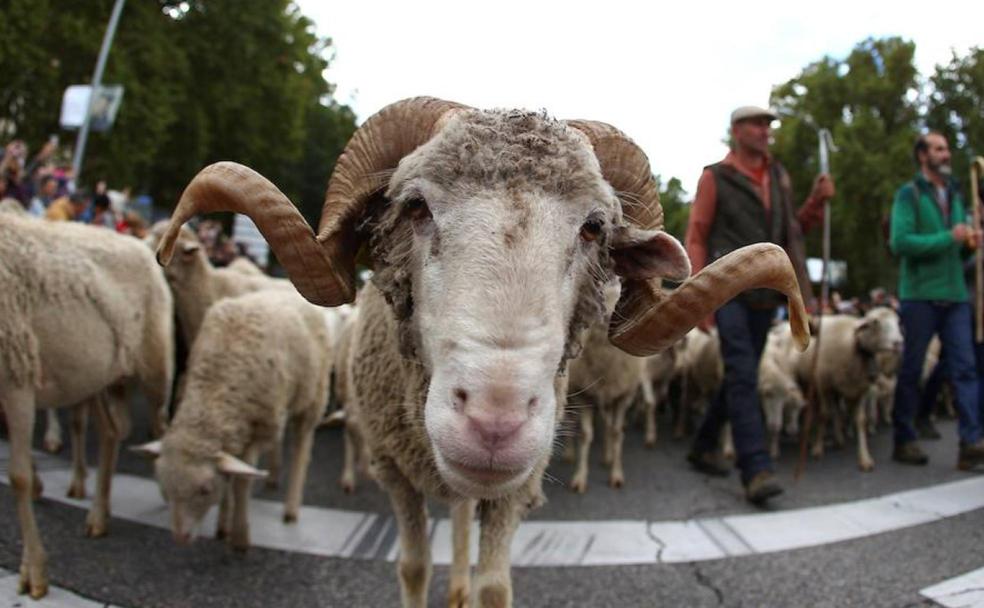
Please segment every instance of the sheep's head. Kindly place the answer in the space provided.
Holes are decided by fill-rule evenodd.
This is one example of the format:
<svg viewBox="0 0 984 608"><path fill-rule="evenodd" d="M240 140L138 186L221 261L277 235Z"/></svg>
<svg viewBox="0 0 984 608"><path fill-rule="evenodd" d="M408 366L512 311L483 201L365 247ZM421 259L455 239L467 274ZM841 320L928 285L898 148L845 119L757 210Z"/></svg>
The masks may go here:
<svg viewBox="0 0 984 608"><path fill-rule="evenodd" d="M880 360L879 364L886 374L893 374L897 358L901 356L902 347L904 342L898 314L889 307L875 307L859 320L855 328L855 338L860 349L872 355L877 355Z"/></svg>
<svg viewBox="0 0 984 608"><path fill-rule="evenodd" d="M154 459L155 473L163 497L168 505L171 517L172 534L177 542L190 543L196 536L201 522L209 510L220 501L229 477L239 476L260 479L266 477L266 473L224 452L204 453L197 449L190 449L182 442L173 440L173 435L166 435L164 439L131 448L131 450Z"/></svg>
<svg viewBox="0 0 984 608"><path fill-rule="evenodd" d="M602 315L602 285L616 273L623 277L623 290L608 333L616 346L640 356L665 349L706 314L744 289L768 285L799 299L795 276L782 250L769 244L725 259L668 296L661 290L661 278L683 280L690 268L680 244L664 232L656 185L644 154L623 134L604 123L552 120L539 113L500 111L482 112L439 100L419 98L393 104L368 120L351 139L332 176L317 238L291 203L270 183L245 167L224 162L205 169L186 190L158 253L164 263L171 257L177 227L196 212L232 209L252 216L301 292L314 303L333 306L353 298L356 253L366 244L375 269L374 282L383 290L402 328L404 352L418 358L431 374L424 418L443 477L460 492L479 497L490 497L517 483L550 450L555 415L554 379L565 358L577 354L579 330Z"/></svg>

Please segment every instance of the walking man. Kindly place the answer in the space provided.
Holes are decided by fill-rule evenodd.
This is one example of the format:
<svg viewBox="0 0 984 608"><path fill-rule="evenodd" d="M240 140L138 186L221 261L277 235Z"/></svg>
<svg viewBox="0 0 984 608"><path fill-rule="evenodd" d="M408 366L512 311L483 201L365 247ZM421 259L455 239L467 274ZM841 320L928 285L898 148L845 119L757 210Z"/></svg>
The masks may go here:
<svg viewBox="0 0 984 608"><path fill-rule="evenodd" d="M731 113L732 149L723 161L706 167L699 181L689 220L686 243L694 274L711 262L738 248L759 242L773 242L785 248L796 270L805 302L813 301L806 269L802 233L823 220L823 203L834 194L833 181L826 175L817 176L810 194L798 212L794 211L789 175L768 151L774 112L758 107L744 106ZM737 460L747 500L759 506L783 491L773 473L773 466L766 446L764 425L757 391L759 363L768 332L783 297L772 290L755 290L739 295L698 326L705 330L717 323L725 372L722 389L710 405L694 441L688 460L698 471L725 477L731 471L717 449L723 423L731 422Z"/></svg>
<svg viewBox="0 0 984 608"><path fill-rule="evenodd" d="M961 257L979 246L980 234L968 224L965 202L950 174L950 152L946 138L939 133L931 132L917 138L913 153L919 169L912 181L903 185L896 193L891 216L890 247L900 260L899 289L901 322L905 336L902 360L894 398L894 441L893 460L904 464L925 465L929 460L918 444L913 421L919 398L918 383L928 345L934 334L939 335L946 372L954 388L954 400L958 414L959 449L956 467L969 471L984 465L984 456L977 374L972 343L972 316Z"/></svg>

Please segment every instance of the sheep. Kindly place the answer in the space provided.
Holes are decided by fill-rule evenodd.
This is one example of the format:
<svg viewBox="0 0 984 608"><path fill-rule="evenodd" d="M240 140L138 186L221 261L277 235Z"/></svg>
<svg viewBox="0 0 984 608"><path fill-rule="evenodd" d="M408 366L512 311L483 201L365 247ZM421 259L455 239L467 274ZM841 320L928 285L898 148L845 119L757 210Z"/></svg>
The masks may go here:
<svg viewBox="0 0 984 608"><path fill-rule="evenodd" d="M360 249L374 268L371 282L358 293L358 337L352 365L357 412L372 459L372 474L389 495L399 528L400 550L397 572L404 606L425 606L431 570L426 503L428 497L450 502L454 533L449 604L512 605L509 545L522 514L543 500L541 484L566 396L566 361L579 352L581 331L601 317L601 289L616 273L626 279L609 333L615 346L644 357L666 348L711 310L752 285L768 284L790 296L801 340L808 341L801 295L786 254L778 246L762 244L736 251L671 292L663 291L659 278L685 279L690 268L681 244L663 231L656 185L644 154L622 133L603 123L555 120L542 113L508 110L482 111L431 98L414 98L387 106L358 129L335 165L317 237L291 202L272 184L242 164L218 163L202 170L185 190L157 255L163 264L170 260L179 226L197 213L227 209L250 215L298 289L313 303L334 307L355 297L355 260ZM477 501L481 503L478 566L472 579L467 560L467 534Z"/></svg>
<svg viewBox="0 0 984 608"><path fill-rule="evenodd" d="M645 426L644 445L650 448L655 447L657 439L657 423L656 416L659 403L668 403L670 385L673 380L681 375L683 371L684 354L686 350L687 339L685 335L670 348L648 358L642 387L644 407L643 413Z"/></svg>
<svg viewBox="0 0 984 608"><path fill-rule="evenodd" d="M155 457L155 473L170 510L173 536L182 544L190 541L206 512L221 500L216 537L227 537L233 549L242 550L249 548L248 499L250 480L267 476L255 466L261 452L279 448L288 421L295 431L295 444L284 507L284 522L297 521L316 427L326 400L331 356L327 329L322 312L296 294L280 290L269 290L221 300L208 310L190 355L186 389L172 424L162 440L139 446L134 450Z"/></svg>
<svg viewBox="0 0 984 608"><path fill-rule="evenodd" d="M610 467L609 485L619 489L624 483L622 460L625 415L634 400L642 378L646 375L647 359L628 354L614 347L608 340L609 313L603 321L592 326L585 332L583 340L584 345L580 356L571 361L569 370L571 394L590 401L579 408L580 434L575 472L569 485L574 492L585 493L587 486L588 458L593 437L593 417L596 410L602 416L604 432L603 443L604 463ZM606 291L606 310L613 310L618 298L620 287L615 281Z"/></svg>
<svg viewBox="0 0 984 608"><path fill-rule="evenodd" d="M903 342L898 316L892 309L880 307L870 310L862 319L844 315L823 316L821 320L816 393L819 399L819 417L811 453L816 457L823 455L826 420L833 414L831 408L838 396L845 401L847 414L853 418L857 439L859 470L873 471L874 463L867 446L867 410L865 399L875 386L879 372L877 355L884 353L900 353ZM813 382L814 361L818 350L814 345L801 355L796 365L797 380L805 387ZM838 426L835 420L835 432L839 432Z"/></svg>
<svg viewBox="0 0 984 608"><path fill-rule="evenodd" d="M799 354L796 350L788 323L782 323L770 329L760 363L759 371L758 388L769 438L770 452L772 458L777 459L780 453L779 440L783 430L790 434L798 433L798 416L805 404L804 396L795 378L795 365Z"/></svg>
<svg viewBox="0 0 984 608"><path fill-rule="evenodd" d="M7 419L11 452L9 471L24 543L18 590L38 599L47 592L46 557L31 505L32 492L40 487L32 469L30 447L36 409L72 406L87 401L96 413L101 437L97 492L86 521L86 535L98 538L107 532L111 475L114 468L120 439L128 433L125 384L131 378L138 380L150 406L153 426L163 429L173 372L173 312L171 295L150 251L138 240L95 227L69 223L47 223L0 212L0 400ZM84 469L77 458L71 494L84 492Z"/></svg>
<svg viewBox="0 0 984 608"><path fill-rule="evenodd" d="M710 401L714 399L722 384L724 375L723 360L720 353L720 344L716 328L705 331L693 329L686 336L686 342L682 355L681 370L681 397L673 434L674 439L684 438L691 415L702 415Z"/></svg>

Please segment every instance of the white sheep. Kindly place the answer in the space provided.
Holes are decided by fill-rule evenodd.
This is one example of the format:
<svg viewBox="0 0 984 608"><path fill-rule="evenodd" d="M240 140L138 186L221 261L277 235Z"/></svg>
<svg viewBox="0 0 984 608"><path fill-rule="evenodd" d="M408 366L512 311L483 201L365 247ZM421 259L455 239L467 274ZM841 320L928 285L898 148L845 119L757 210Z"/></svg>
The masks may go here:
<svg viewBox="0 0 984 608"><path fill-rule="evenodd" d="M724 376L723 360L720 353L720 343L716 328L712 328L707 332L694 328L687 334L681 362L681 397L673 434L674 439L680 439L685 436L687 427L693 417L699 420L720 389Z"/></svg>
<svg viewBox="0 0 984 608"><path fill-rule="evenodd" d="M758 382L758 389L767 430L771 457L777 459L780 453L780 436L784 429L787 434L797 434L799 416L805 404L805 398L796 380L795 369L799 354L796 350L788 323L782 323L772 328L769 332L760 362Z"/></svg>
<svg viewBox="0 0 984 608"><path fill-rule="evenodd" d="M610 467L609 485L618 489L625 483L622 459L625 417L637 394L641 379L646 378L647 359L628 354L612 345L608 338L609 312L602 322L594 324L584 333L582 353L569 365L569 387L571 396L579 403L578 413L580 428L575 472L568 486L577 493L584 493L587 487L588 459L593 436L593 419L596 411L603 421L603 463ZM619 286L616 281L606 289L606 310L613 310L619 294Z"/></svg>
<svg viewBox="0 0 984 608"><path fill-rule="evenodd" d="M660 403L669 404L669 394L671 382L683 373L684 354L686 350L687 339L685 335L670 348L648 358L642 386L644 408L643 412L644 420L644 443L646 447L655 447L657 439L657 410Z"/></svg>
<svg viewBox="0 0 984 608"><path fill-rule="evenodd" d="M0 212L0 401L6 416L11 447L9 471L24 542L19 590L41 598L47 591L46 557L31 505L31 494L40 487L32 471L30 444L37 409L72 406L87 400L96 412L100 431L100 460L97 490L86 524L87 536L101 536L107 531L111 477L120 439L128 433L126 385L130 378L138 380L150 406L153 426L161 431L166 422L166 411L173 374L173 313L171 295L150 251L138 240L99 228L71 223L47 223ZM78 494L84 491L84 471L78 458L71 492Z"/></svg>
<svg viewBox="0 0 984 608"><path fill-rule="evenodd" d="M843 315L823 316L821 321L816 393L819 399L819 418L816 422L816 434L811 452L816 458L823 454L825 429L828 419L838 415L834 410L838 398L843 399L847 413L853 420L856 432L858 448L858 466L863 471L871 471L875 466L867 445L867 409L865 399L875 388L880 370L876 356L881 353L897 353L901 351L903 340L898 315L890 308L880 307L871 310L862 318ZM796 371L798 382L808 387L813 380L813 364L818 349L813 345L798 359ZM835 418L834 424L835 433L840 433L840 426Z"/></svg>
<svg viewBox="0 0 984 608"><path fill-rule="evenodd" d="M250 480L267 476L255 466L260 453L279 448L287 423L292 425L295 443L285 499L284 522L296 521L301 503L315 430L326 401L331 358L328 333L322 313L297 294L279 290L269 290L221 300L208 310L189 358L186 387L178 411L163 439L133 449L155 457L155 472L171 513L172 531L177 541L188 543L208 509L221 502L216 537L227 537L233 547L242 551L249 547L248 504Z"/></svg>
<svg viewBox="0 0 984 608"><path fill-rule="evenodd" d="M389 494L400 533L399 581L404 606L425 606L431 569L426 502L428 496L451 502L454 548L450 585L450 604L511 605L510 543L522 514L542 500L541 483L565 399L565 362L578 352L581 331L602 315L602 288L616 273L627 279L609 334L616 345L637 356L651 355L672 344L698 320L743 289L767 283L793 297L795 315L803 314L798 287L786 254L775 245L756 245L722 259L672 292L662 290L658 277L684 279L689 265L680 243L662 231L656 184L644 154L624 135L604 123L554 121L540 112L471 110L439 99L417 98L390 105L361 125L339 159L329 185L318 237L287 198L261 176L237 164L219 163L203 170L184 192L158 256L165 263L170 257L178 227L195 213L225 209L246 213L254 220L299 290L312 302L333 307L355 297L355 256L364 245L374 269L372 283L359 292L359 332L352 366L358 413L372 458L373 475ZM469 575L467 534L476 500L482 502L478 565L473 582ZM799 336L808 340L804 321Z"/></svg>

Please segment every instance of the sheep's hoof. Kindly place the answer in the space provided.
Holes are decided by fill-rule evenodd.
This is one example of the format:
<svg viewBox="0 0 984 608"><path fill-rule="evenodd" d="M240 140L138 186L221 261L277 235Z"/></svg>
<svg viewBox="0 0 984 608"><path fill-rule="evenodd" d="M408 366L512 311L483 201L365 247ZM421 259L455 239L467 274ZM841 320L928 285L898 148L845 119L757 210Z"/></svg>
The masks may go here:
<svg viewBox="0 0 984 608"><path fill-rule="evenodd" d="M52 454L56 454L60 452L63 447L63 442L59 439L46 437L43 441L43 449L47 452Z"/></svg>
<svg viewBox="0 0 984 608"><path fill-rule="evenodd" d="M101 521L93 519L87 522L85 536L89 538L98 538L106 536L108 532L108 529L105 521Z"/></svg>
<svg viewBox="0 0 984 608"><path fill-rule="evenodd" d="M478 589L477 596L477 605L486 608L505 608L511 605L510 597L511 593L507 587L501 584L497 584L493 583Z"/></svg>
<svg viewBox="0 0 984 608"><path fill-rule="evenodd" d="M610 487L617 489L621 489L624 484L624 475L620 473L618 474L614 473L610 475L609 482Z"/></svg>
<svg viewBox="0 0 984 608"><path fill-rule="evenodd" d="M868 459L866 460L860 460L858 464L860 471L865 472L870 472L874 470L875 464L873 460Z"/></svg>
<svg viewBox="0 0 984 608"><path fill-rule="evenodd" d="M657 441L656 437L646 437L644 441L644 446L647 448L654 448L656 445Z"/></svg>
<svg viewBox="0 0 984 608"><path fill-rule="evenodd" d="M242 555L246 553L250 547L250 539L248 531L244 532L236 532L234 529L229 538L229 543L233 551L238 554Z"/></svg>
<svg viewBox="0 0 984 608"><path fill-rule="evenodd" d="M354 476L344 475L340 481L340 485L342 489L345 494L353 494L355 490L355 483Z"/></svg>
<svg viewBox="0 0 984 608"><path fill-rule="evenodd" d="M467 583L453 583L449 591L448 604L449 608L468 608L469 604L469 597L470 591Z"/></svg>
<svg viewBox="0 0 984 608"><path fill-rule="evenodd" d="M223 540L228 537L228 532L224 527L219 527L216 529L215 538L217 540Z"/></svg>
<svg viewBox="0 0 984 608"><path fill-rule="evenodd" d="M297 522L298 518L297 513L285 512L283 516L283 522L286 524L292 524Z"/></svg>
<svg viewBox="0 0 984 608"><path fill-rule="evenodd" d="M816 447L811 449L811 455L814 459L818 459L824 457L824 450L822 446Z"/></svg>
<svg viewBox="0 0 984 608"><path fill-rule="evenodd" d="M35 475L32 481L32 500L37 501L42 497L44 487L43 483L39 477Z"/></svg>
<svg viewBox="0 0 984 608"><path fill-rule="evenodd" d="M572 491L579 494L583 494L586 490L587 484L586 476L577 476L571 480L569 486Z"/></svg>
<svg viewBox="0 0 984 608"><path fill-rule="evenodd" d="M32 599L37 600L45 596L48 591L48 584L44 565L35 566L31 566L27 564L22 564L20 570L20 574L18 586L18 594L29 594Z"/></svg>
<svg viewBox="0 0 984 608"><path fill-rule="evenodd" d="M75 499L86 499L86 490L84 482L76 483L78 482L73 482L70 487L67 493L67 497Z"/></svg>

